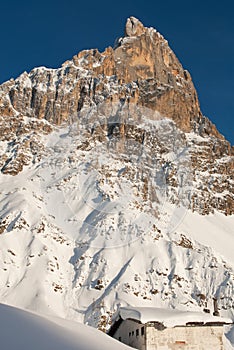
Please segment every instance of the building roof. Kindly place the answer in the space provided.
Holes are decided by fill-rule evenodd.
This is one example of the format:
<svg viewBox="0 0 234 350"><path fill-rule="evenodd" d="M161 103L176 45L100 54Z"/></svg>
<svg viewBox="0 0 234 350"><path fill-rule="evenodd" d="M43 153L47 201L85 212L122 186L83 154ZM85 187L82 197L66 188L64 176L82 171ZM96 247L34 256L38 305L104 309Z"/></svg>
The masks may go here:
<svg viewBox="0 0 234 350"><path fill-rule="evenodd" d="M165 309L149 307L120 307L118 313L119 317L124 320L128 319L132 319L140 322L144 324L151 322L158 322L162 324L166 327L170 327L181 326L189 324L197 324L197 323L205 325L206 324L220 324L220 325L233 323L231 319L214 316L206 313L200 312L183 311L171 309Z"/></svg>

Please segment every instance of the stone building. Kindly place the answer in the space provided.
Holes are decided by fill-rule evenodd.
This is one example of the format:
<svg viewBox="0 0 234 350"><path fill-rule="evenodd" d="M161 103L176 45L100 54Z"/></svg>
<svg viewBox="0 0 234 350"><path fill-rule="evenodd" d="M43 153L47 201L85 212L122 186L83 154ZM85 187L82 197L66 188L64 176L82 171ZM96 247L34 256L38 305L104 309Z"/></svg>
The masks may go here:
<svg viewBox="0 0 234 350"><path fill-rule="evenodd" d="M109 335L130 346L142 350L178 350L182 349L187 350L224 350L223 339L223 325L232 323L230 320L219 317L212 316L208 314L197 312L192 312L180 311L152 308L134 308L127 307L119 309L116 319L109 332Z"/></svg>

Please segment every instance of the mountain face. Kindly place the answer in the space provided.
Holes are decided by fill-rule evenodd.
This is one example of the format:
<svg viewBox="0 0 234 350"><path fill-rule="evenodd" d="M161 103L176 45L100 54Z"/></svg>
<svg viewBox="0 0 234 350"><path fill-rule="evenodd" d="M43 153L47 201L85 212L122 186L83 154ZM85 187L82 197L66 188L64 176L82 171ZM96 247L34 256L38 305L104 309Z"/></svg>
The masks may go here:
<svg viewBox="0 0 234 350"><path fill-rule="evenodd" d="M229 176L233 170L233 149L230 145L218 132L213 124L201 114L196 91L191 80L189 73L183 68L163 37L154 28L146 28L136 19L132 17L127 20L124 37L116 40L115 48L107 48L102 54L95 50L87 50L81 52L70 61L65 62L60 69L37 68L28 73L23 73L18 79L6 82L0 88L0 136L2 141L6 141L0 165L2 173L14 175L21 171L23 167L40 156L41 145L37 135L50 133L54 126L70 123L72 119L81 119L83 123L87 108L94 110L104 104L109 107L105 113L110 113L109 109L113 105L117 106L118 112L124 105L125 111L130 105L139 106L148 110L152 114L156 112L173 121L178 129L185 133L194 133L202 138L196 141L198 148L190 144L191 163L194 169L194 177L197 182L196 167L202 177L199 199L196 190L193 194L194 198L191 207L206 214L218 208L228 215L233 213L234 208L233 193L233 182ZM105 123L110 123L113 116L107 115Z"/></svg>
<svg viewBox="0 0 234 350"><path fill-rule="evenodd" d="M131 16L127 21L124 36L116 40L114 48L109 47L102 53L95 49L82 51L57 69L38 68L0 85L0 116L1 220L0 224L1 256L1 277L0 300L19 306L78 320L105 329L118 305L150 305L213 312L213 303L216 311L229 316L233 315L234 269L233 252L234 236L233 230L234 218L234 149L201 112L197 95L189 73L183 68L163 37L154 28L145 28L139 20Z"/></svg>

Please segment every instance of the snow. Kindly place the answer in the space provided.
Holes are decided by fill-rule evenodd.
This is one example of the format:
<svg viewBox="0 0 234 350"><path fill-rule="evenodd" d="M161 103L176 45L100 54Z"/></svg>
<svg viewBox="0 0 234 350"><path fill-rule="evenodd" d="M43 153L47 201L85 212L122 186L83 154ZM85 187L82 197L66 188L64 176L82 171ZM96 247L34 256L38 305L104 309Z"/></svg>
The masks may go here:
<svg viewBox="0 0 234 350"><path fill-rule="evenodd" d="M191 141L198 142L204 142L209 143L209 138L200 136L200 135L193 132L188 132L190 133L186 133L186 138Z"/></svg>
<svg viewBox="0 0 234 350"><path fill-rule="evenodd" d="M201 322L205 324L208 323L215 323L228 324L233 323L231 319L212 316L212 315L199 312L192 312L158 308L146 307L121 307L119 310L119 314L123 320L129 319L133 319L145 324L149 322L158 322L162 323L166 327L172 327L185 325L191 322Z"/></svg>
<svg viewBox="0 0 234 350"><path fill-rule="evenodd" d="M179 227L181 232L189 232L189 236L193 239L203 244L203 245L211 247L215 251L220 254L230 263L234 266L234 256L233 252L234 242L234 216L225 216L217 211L213 214L202 216L196 213L192 213L188 210L185 217L182 221Z"/></svg>
<svg viewBox="0 0 234 350"><path fill-rule="evenodd" d="M131 348L119 342L99 331L79 323L73 322L62 319L37 315L37 314L13 307L8 305L0 304L0 329L1 349L17 350L65 350L111 350L130 350Z"/></svg>
<svg viewBox="0 0 234 350"><path fill-rule="evenodd" d="M234 326L226 326L225 329L226 342L226 346L225 349L228 350L232 350L234 347Z"/></svg>
<svg viewBox="0 0 234 350"><path fill-rule="evenodd" d="M218 213L203 216L168 202L163 179L157 193L160 201L152 205L155 210L160 209L160 218L155 218L150 211L150 201L143 203L141 196L141 180L135 176L130 182L125 174L130 174L142 167L134 153L130 154L131 163L121 159L113 147L108 153L101 144L89 144L89 150L82 150L76 147L82 144L85 135L74 132L68 128L59 128L49 135L41 137L41 142L46 146L46 151L39 163L33 164L25 168L23 172L14 177L0 174L0 216L6 228L0 236L1 249L0 254L0 301L55 317L62 317L68 320L82 322L97 327L102 316L106 316L108 321L119 306L126 306L166 308L192 312L201 312L206 307L213 313L213 298L217 296L221 315L233 318L233 293L234 289L233 238L234 216L228 216ZM166 154L159 156L166 161L179 162L181 155L180 149L170 149ZM147 131L155 127L167 128L167 121L155 120L144 124ZM186 245L181 244L184 237L188 240ZM198 296L203 295L204 301Z"/></svg>

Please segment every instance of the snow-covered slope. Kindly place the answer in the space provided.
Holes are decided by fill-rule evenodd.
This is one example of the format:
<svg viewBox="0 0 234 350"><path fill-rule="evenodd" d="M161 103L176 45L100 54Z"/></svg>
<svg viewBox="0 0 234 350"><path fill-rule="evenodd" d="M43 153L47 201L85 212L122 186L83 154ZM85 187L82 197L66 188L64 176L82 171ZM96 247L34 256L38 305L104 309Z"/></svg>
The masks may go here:
<svg viewBox="0 0 234 350"><path fill-rule="evenodd" d="M102 329L106 329L117 306L138 305L178 308L184 310L199 310L208 309L213 313L213 298L217 299L221 315L232 317L234 284L232 248L234 244L234 216L227 217L217 212L204 216L192 212L185 206L194 185L190 182L187 149L182 142L174 150L169 146L162 156L167 163L170 159L171 168L179 166L184 180L175 193L174 186L166 185L162 162L154 163L153 170L149 165L152 160L149 148L139 149L139 142L128 140L126 145L113 143L113 138L107 144L85 137L86 130L78 133L77 126L72 126L58 129L43 139L45 153L40 162L30 166L16 176L1 175L1 212L3 232L1 236L1 278L0 299L4 302L42 312L84 322ZM171 121L159 120L155 122L145 120L145 130L148 124L161 131L171 125ZM180 171L173 180L182 181ZM172 198L179 201L179 205L170 203ZM147 189L143 178L147 175Z"/></svg>
<svg viewBox="0 0 234 350"><path fill-rule="evenodd" d="M65 350L91 350L95 349L100 350L107 350L111 349L116 350L127 350L131 347L126 346L106 335L92 328L79 323L63 320L65 319L54 318L43 316L10 306L8 305L0 304L0 327L1 349L20 350L27 350L31 349L36 350Z"/></svg>

